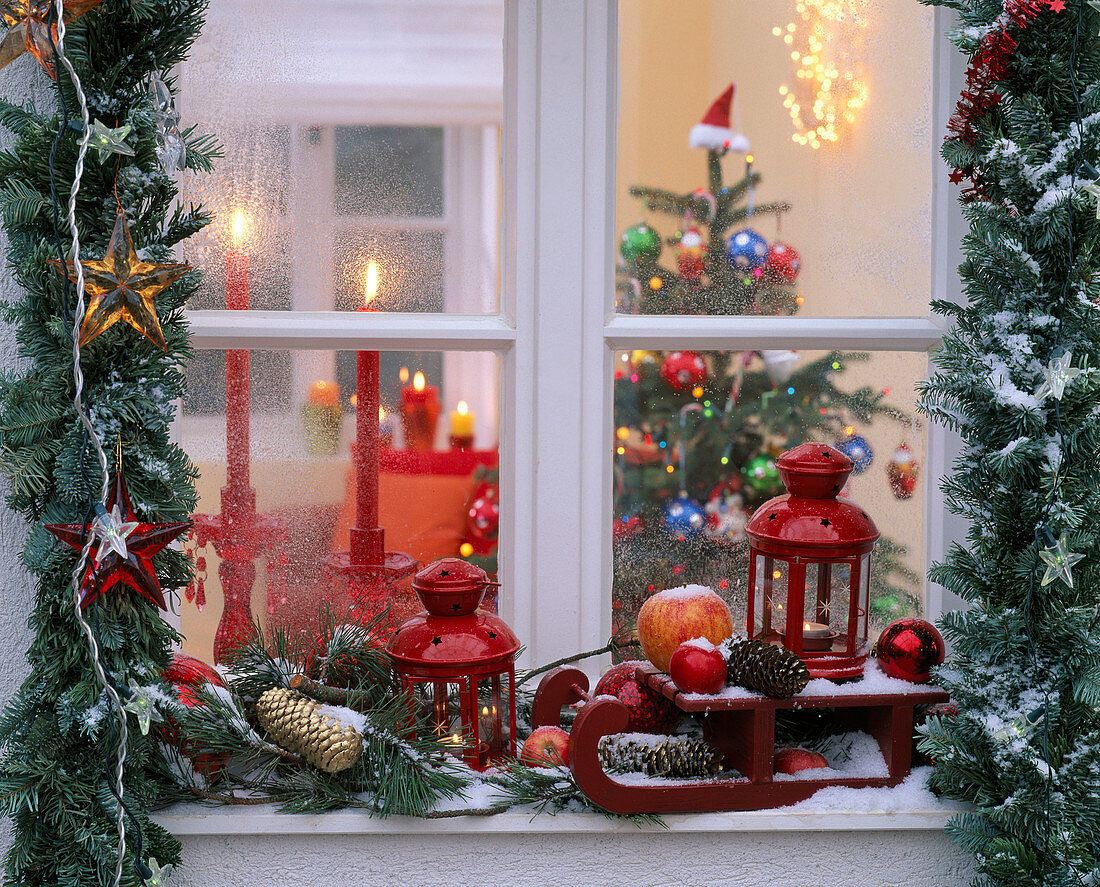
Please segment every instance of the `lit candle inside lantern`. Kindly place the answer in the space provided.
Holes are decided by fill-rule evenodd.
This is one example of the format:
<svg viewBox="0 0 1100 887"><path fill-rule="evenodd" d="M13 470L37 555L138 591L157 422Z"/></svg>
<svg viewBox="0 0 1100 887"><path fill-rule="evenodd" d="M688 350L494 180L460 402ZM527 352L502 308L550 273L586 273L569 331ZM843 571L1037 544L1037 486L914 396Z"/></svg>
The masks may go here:
<svg viewBox="0 0 1100 887"><path fill-rule="evenodd" d="M393 444L393 437L395 429L395 421L393 415L386 412L383 406L380 405L378 410L379 420L380 443L382 447L392 448Z"/></svg>
<svg viewBox="0 0 1100 887"><path fill-rule="evenodd" d="M350 556L352 564L365 565L382 565L384 561L384 545L383 532L379 526L378 503L378 461L381 409L379 404L380 360L378 350L357 352L356 427L355 467L356 471L356 521L350 532ZM358 309L365 312L374 311L372 304L379 287L379 264L372 258L367 264L363 280L363 305Z"/></svg>
<svg viewBox="0 0 1100 887"><path fill-rule="evenodd" d="M474 438L474 415L469 409L466 401L462 400L458 402L456 409L450 413L450 441L452 447L461 448L472 447Z"/></svg>
<svg viewBox="0 0 1100 887"><path fill-rule="evenodd" d="M831 649L834 635L829 625L815 622L804 622L802 644L805 651L825 651Z"/></svg>
<svg viewBox="0 0 1100 887"><path fill-rule="evenodd" d="M437 423L441 410L437 387L427 384L423 372L417 371L414 375L412 385L406 385L402 390L402 418L405 436L405 444L408 448L416 450L432 450L434 443Z"/></svg>

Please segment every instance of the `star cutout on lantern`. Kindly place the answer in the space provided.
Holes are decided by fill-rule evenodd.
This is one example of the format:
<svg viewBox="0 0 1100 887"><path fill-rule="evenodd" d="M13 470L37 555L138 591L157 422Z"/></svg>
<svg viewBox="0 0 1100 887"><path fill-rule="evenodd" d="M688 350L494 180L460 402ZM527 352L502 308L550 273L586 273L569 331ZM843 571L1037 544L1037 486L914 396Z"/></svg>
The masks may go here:
<svg viewBox="0 0 1100 887"><path fill-rule="evenodd" d="M147 887L163 887L169 877L171 876L173 865L169 864L162 867L154 857L147 860L147 865L150 871L150 875L145 880Z"/></svg>
<svg viewBox="0 0 1100 887"><path fill-rule="evenodd" d="M442 642L442 638L438 636L434 636L431 642L433 646L439 646Z"/></svg>
<svg viewBox="0 0 1100 887"><path fill-rule="evenodd" d="M0 17L9 29L0 42L0 68L4 67L29 50L50 77L55 80L54 53L57 37L57 26L52 16L54 9L54 0L1 0L0 5ZM102 0L69 0L64 5L64 20L66 25L99 4Z"/></svg>
<svg viewBox="0 0 1100 887"><path fill-rule="evenodd" d="M820 522L821 522L821 526L825 527L829 527L831 524L830 520L827 518L822 518Z"/></svg>
<svg viewBox="0 0 1100 887"><path fill-rule="evenodd" d="M832 457L831 453L827 450L823 450L821 453L821 456L827 459L831 459Z"/></svg>
<svg viewBox="0 0 1100 887"><path fill-rule="evenodd" d="M105 512L95 518L90 527L91 534L101 541L95 557L96 561L100 561L113 552L125 560L128 555L126 539L140 524L135 521L124 521L117 503L110 512Z"/></svg>
<svg viewBox="0 0 1100 887"><path fill-rule="evenodd" d="M776 520L778 516L777 513L772 513L768 515L768 520L771 521Z"/></svg>
<svg viewBox="0 0 1100 887"><path fill-rule="evenodd" d="M92 135L89 145L98 152L100 161L110 154L117 154L127 156L134 156L134 151L124 140L133 129L129 124L116 128L110 128L97 118L92 125Z"/></svg>
<svg viewBox="0 0 1100 887"><path fill-rule="evenodd" d="M1071 366L1072 358L1072 352L1068 351L1062 352L1056 348L1056 352L1042 372L1044 380L1036 390L1035 395L1040 402L1052 394L1056 400L1061 400L1067 385L1074 378L1082 373L1082 369Z"/></svg>
<svg viewBox="0 0 1100 887"><path fill-rule="evenodd" d="M1069 588L1073 589L1072 567L1083 559L1085 555L1068 551L1066 534L1063 532L1059 539L1048 545L1039 551L1039 557L1047 566L1041 582L1042 587L1050 584L1056 579L1063 581Z"/></svg>
<svg viewBox="0 0 1100 887"><path fill-rule="evenodd" d="M1082 187L1084 191L1097 199L1097 205L1096 218L1100 221L1100 183L1094 181L1084 184Z"/></svg>
<svg viewBox="0 0 1100 887"><path fill-rule="evenodd" d="M129 586L161 609L167 610L165 599L153 567L152 557L192 526L191 522L153 523L136 521L136 517L120 471L116 476L109 502L111 514L117 509L125 524L136 522L134 529L125 536L125 557L113 546L103 553L103 546L88 566L81 587L81 608L86 607L119 584ZM92 528L83 524L53 524L44 528L71 548L81 552Z"/></svg>
<svg viewBox="0 0 1100 887"><path fill-rule="evenodd" d="M450 571L446 569L445 569L440 572L440 576L441 578L445 578L449 576L450 575Z"/></svg>
<svg viewBox="0 0 1100 887"><path fill-rule="evenodd" d="M162 716L153 703L153 694L146 688L139 685L131 678L129 688L130 697L124 705L124 710L137 716L142 735L148 735L151 722L164 720Z"/></svg>
<svg viewBox="0 0 1100 887"><path fill-rule="evenodd" d="M489 639L495 639L497 636L495 632L491 630L490 630L488 634Z"/></svg>
<svg viewBox="0 0 1100 887"><path fill-rule="evenodd" d="M185 264L158 264L140 261L134 249L124 213L120 208L103 260L82 261L85 279L85 288L89 298L84 319L81 327L79 344L83 346L122 319L163 350L168 350L152 300L191 268ZM67 273L70 280L77 282L74 262L50 261L57 270Z"/></svg>

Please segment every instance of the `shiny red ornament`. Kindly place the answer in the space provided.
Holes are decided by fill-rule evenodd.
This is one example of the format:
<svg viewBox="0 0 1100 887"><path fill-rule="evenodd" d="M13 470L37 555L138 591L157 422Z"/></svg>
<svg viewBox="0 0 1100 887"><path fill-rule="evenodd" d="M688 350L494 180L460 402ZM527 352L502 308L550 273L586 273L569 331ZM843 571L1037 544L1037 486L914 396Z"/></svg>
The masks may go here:
<svg viewBox="0 0 1100 887"><path fill-rule="evenodd" d="M702 234L698 227L692 226L684 231L677 249L677 265L679 274L684 280L692 282L698 281L704 271L707 248Z"/></svg>
<svg viewBox="0 0 1100 887"><path fill-rule="evenodd" d="M613 540L618 541L634 537L645 532L647 524L643 515L636 513L627 515L613 521Z"/></svg>
<svg viewBox="0 0 1100 887"><path fill-rule="evenodd" d="M517 726L514 696L509 688L515 687L515 660L521 644L504 620L478 607L491 584L484 570L457 558L444 558L424 568L413 577L412 586L426 609L397 628L388 649L407 701L410 733L416 733L416 684L428 686L433 703L433 732L444 740L457 736L456 750L470 767L482 769L495 759L515 756ZM449 687L458 686L459 722L452 723L448 703Z"/></svg>
<svg viewBox="0 0 1100 887"><path fill-rule="evenodd" d="M593 698L603 695L615 696L627 709L629 714L628 732L657 733L668 733L676 727L680 717L679 709L666 697L636 679L637 667L648 664L640 661L628 661L615 666L602 676L592 693Z"/></svg>
<svg viewBox="0 0 1100 887"><path fill-rule="evenodd" d="M772 279L792 284L797 278L801 268L802 261L798 252L788 244L781 242L775 242L770 246L764 269L764 274Z"/></svg>
<svg viewBox="0 0 1100 887"><path fill-rule="evenodd" d="M483 541L497 540L499 529L499 505L496 488L490 486L470 504L467 514L467 533L471 538Z"/></svg>
<svg viewBox="0 0 1100 887"><path fill-rule="evenodd" d="M188 708L195 708L202 705L198 692L206 685L224 689L226 685L220 673L201 659L177 651L161 677L172 687L179 703ZM201 751L196 742L183 736L178 724L169 717L158 729L166 743L179 749L181 753L190 760L195 770L209 779L215 779L228 763L229 755Z"/></svg>
<svg viewBox="0 0 1100 887"><path fill-rule="evenodd" d="M661 364L660 375L671 388L678 390L691 389L703 383L707 377L707 366L703 357L694 351L675 351L667 354Z"/></svg>
<svg viewBox="0 0 1100 887"><path fill-rule="evenodd" d="M907 617L894 622L884 629L875 646L874 653L883 671L889 676L916 683L926 683L931 679L931 668L942 663L945 655L945 644L941 635L934 625L925 620L913 617Z"/></svg>
<svg viewBox="0 0 1100 887"><path fill-rule="evenodd" d="M137 523L136 527L125 537L126 558L113 549L99 558L96 545L92 546L88 566L80 589L81 607L85 608L119 584L130 587L162 610L168 610L152 561L154 556L192 526L191 522L148 523L138 521L130 500L121 471L117 471L106 509L110 513L117 505L124 523ZM43 527L72 549L82 551L91 529L83 524L51 524Z"/></svg>
<svg viewBox="0 0 1100 887"><path fill-rule="evenodd" d="M919 465L907 444L900 443L887 466L887 477L894 496L900 500L909 500L913 494L919 477Z"/></svg>

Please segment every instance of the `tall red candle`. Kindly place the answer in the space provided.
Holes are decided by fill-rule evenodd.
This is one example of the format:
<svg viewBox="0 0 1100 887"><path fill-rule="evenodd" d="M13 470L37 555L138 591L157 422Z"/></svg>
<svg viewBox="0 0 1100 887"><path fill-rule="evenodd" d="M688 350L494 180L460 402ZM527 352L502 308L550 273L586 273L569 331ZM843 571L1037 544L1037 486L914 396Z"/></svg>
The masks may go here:
<svg viewBox="0 0 1100 887"><path fill-rule="evenodd" d="M249 466L250 430L249 351L233 349L226 351L227 484L234 500L250 486ZM249 256L242 249L233 249L227 253L225 261L226 283L225 292L226 308L232 310L247 310L249 306ZM233 223L234 242L238 244L244 232L244 218L238 214Z"/></svg>
<svg viewBox="0 0 1100 887"><path fill-rule="evenodd" d="M379 416L380 356L378 351L357 351L357 399L355 464L356 486L356 521L350 532L350 562L359 565L381 565L385 563L383 530L379 526L378 500L379 496ZM374 311L372 303L378 284L378 264L371 260L367 268L364 290L364 304L359 311Z"/></svg>

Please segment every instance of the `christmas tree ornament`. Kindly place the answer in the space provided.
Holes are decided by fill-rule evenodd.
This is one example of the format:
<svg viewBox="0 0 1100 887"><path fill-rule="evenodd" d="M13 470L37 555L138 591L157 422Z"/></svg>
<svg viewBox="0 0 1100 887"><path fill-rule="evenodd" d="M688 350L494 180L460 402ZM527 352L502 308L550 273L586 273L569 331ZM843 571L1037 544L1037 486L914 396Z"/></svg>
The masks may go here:
<svg viewBox="0 0 1100 887"><path fill-rule="evenodd" d="M669 386L676 390L690 390L705 382L708 372L706 361L701 355L693 351L675 351L666 354L661 364L660 375Z"/></svg>
<svg viewBox="0 0 1100 887"><path fill-rule="evenodd" d="M731 83L727 88L711 105L699 123L692 127L689 137L689 148L704 148L711 151L732 151L745 154L751 149L747 138L731 127L731 110L733 106L735 94L735 85Z"/></svg>
<svg viewBox="0 0 1100 887"><path fill-rule="evenodd" d="M863 436L852 433L845 439L835 444L835 448L846 455L853 462L852 472L857 475L861 474L872 464L874 456L873 450L868 442Z"/></svg>
<svg viewBox="0 0 1100 887"><path fill-rule="evenodd" d="M691 194L695 201L695 209L693 214L702 221L708 224L712 222L715 216L717 209L717 200L714 193L704 188L697 188Z"/></svg>
<svg viewBox="0 0 1100 887"><path fill-rule="evenodd" d="M663 523L668 532L682 541L697 538L702 532L706 523L706 514L703 508L682 490L680 495L666 504L663 515Z"/></svg>
<svg viewBox="0 0 1100 887"><path fill-rule="evenodd" d="M9 28L0 44L0 68L5 67L26 52L30 52L49 76L55 80L54 51L58 37L57 23L52 18L55 5L54 0L5 0L0 5L0 17ZM99 4L102 0L68 0L64 3L63 20L67 25Z"/></svg>
<svg viewBox="0 0 1100 887"><path fill-rule="evenodd" d="M767 453L760 453L750 459L741 471L745 487L751 495L757 498L770 494L781 486L781 481L774 457Z"/></svg>
<svg viewBox="0 0 1100 887"><path fill-rule="evenodd" d="M762 350L760 354L768 377L773 384L778 386L786 383L790 378L799 359L798 352L790 350Z"/></svg>
<svg viewBox="0 0 1100 887"><path fill-rule="evenodd" d="M643 514L636 512L621 517L613 521L613 541L622 541L643 534L646 530L646 522Z"/></svg>
<svg viewBox="0 0 1100 887"><path fill-rule="evenodd" d="M126 692L129 697L122 708L127 712L133 714L137 717L141 734L148 735L151 722L163 720L163 717L154 704L154 694L146 687L140 686L135 680L131 678Z"/></svg>
<svg viewBox="0 0 1100 887"><path fill-rule="evenodd" d="M625 230L620 238L620 254L627 263L634 265L653 265L660 256L663 246L661 237L656 230L643 221Z"/></svg>
<svg viewBox="0 0 1100 887"><path fill-rule="evenodd" d="M668 733L675 728L680 718L679 709L667 698L647 685L638 681L636 674L637 668L646 663L638 661L628 661L615 666L602 676L591 694L593 698L603 695L615 696L627 709L629 716L628 733Z"/></svg>
<svg viewBox="0 0 1100 887"><path fill-rule="evenodd" d="M1044 381L1040 384L1035 393L1036 398L1041 402L1049 396L1053 396L1058 402L1062 399L1066 386L1076 377L1082 373L1082 369L1071 366L1072 360L1072 353L1057 347L1049 362L1042 370Z"/></svg>
<svg viewBox="0 0 1100 887"><path fill-rule="evenodd" d="M801 692L810 680L810 673L804 661L797 655L780 647L763 641L742 639L731 643L728 659L728 679L731 683L773 698L788 698Z"/></svg>
<svg viewBox="0 0 1100 887"><path fill-rule="evenodd" d="M109 128L97 118L92 125L92 135L89 146L96 151L101 162L111 155L134 156L134 150L124 141L133 129L129 124L116 128Z"/></svg>
<svg viewBox="0 0 1100 887"><path fill-rule="evenodd" d="M114 553L124 560L128 557L126 539L140 526L138 521L125 521L122 516L119 505L116 503L109 512L105 510L94 519L90 527L90 532L100 543L95 557L96 561L101 561L109 554Z"/></svg>
<svg viewBox="0 0 1100 887"><path fill-rule="evenodd" d="M919 466L909 446L903 442L895 450L887 467L887 476L892 493L898 500L906 500L910 499L915 489L919 474Z"/></svg>
<svg viewBox="0 0 1100 887"><path fill-rule="evenodd" d="M331 706L323 706L302 694L277 685L263 693L256 702L256 716L260 725L276 744L299 755L314 767L328 773L337 773L352 767L361 757L363 746L362 737L352 725L338 720L334 713L340 711Z"/></svg>
<svg viewBox="0 0 1100 887"><path fill-rule="evenodd" d="M96 555L88 565L81 588L81 606L86 607L118 585L128 586L165 611L167 607L153 564L154 556L192 526L191 522L154 523L137 521L121 472L117 471L108 504L110 515L117 510L123 522L121 526L132 523L137 525L124 536L124 542L112 543L101 558ZM91 528L81 524L45 525L45 529L75 551L82 551Z"/></svg>
<svg viewBox="0 0 1100 887"><path fill-rule="evenodd" d="M82 347L122 319L162 350L168 350L154 306L154 298L191 268L185 264L158 264L141 261L135 252L124 212L119 208L114 227L103 260L82 260L85 288L89 298L84 320L81 327L79 343ZM51 264L75 283L77 279L74 263L50 260Z"/></svg>
<svg viewBox="0 0 1100 887"><path fill-rule="evenodd" d="M931 668L942 663L945 655L945 645L942 637L934 625L925 620L913 617L907 617L894 622L884 629L875 645L873 653L883 671L889 676L916 683L927 683L931 676Z"/></svg>
<svg viewBox="0 0 1100 887"><path fill-rule="evenodd" d="M707 248L701 231L693 225L685 230L677 247L677 267L681 278L690 282L698 281L704 272Z"/></svg>
<svg viewBox="0 0 1100 887"><path fill-rule="evenodd" d="M871 603L871 613L873 621L877 624L888 623L898 618L903 612L903 602L894 594L883 594L874 598Z"/></svg>
<svg viewBox="0 0 1100 887"><path fill-rule="evenodd" d="M765 275L774 280L786 283L794 283L800 271L802 261L800 255L792 246L782 242L775 242L770 245L764 267Z"/></svg>
<svg viewBox="0 0 1100 887"><path fill-rule="evenodd" d="M155 137L155 152L162 169L169 175L173 175L179 170L185 168L187 157L187 147L179 128L181 118L175 106L174 99L169 88L163 79L154 73L150 81L150 92L154 111Z"/></svg>
<svg viewBox="0 0 1100 887"><path fill-rule="evenodd" d="M216 693L226 688L224 679L216 669L196 657L178 652L174 652L169 666L162 674L163 680L171 687L177 702L188 708L206 707L201 694L209 688L209 692ZM170 746L178 748L181 754L189 760L196 771L212 781L219 777L231 758L228 754L208 751L196 740L187 736L176 721L169 716L157 730L161 739Z"/></svg>
<svg viewBox="0 0 1100 887"><path fill-rule="evenodd" d="M761 271L766 263L769 251L767 242L760 234L750 228L744 228L731 235L727 242L726 256L729 263L734 269L745 273Z"/></svg>
<svg viewBox="0 0 1100 887"><path fill-rule="evenodd" d="M1067 535L1064 531L1056 541L1050 531L1044 528L1042 535L1044 545L1038 553L1039 557L1047 566L1040 584L1045 587L1058 579L1071 589L1074 587L1072 567L1085 558L1085 555L1068 551Z"/></svg>
<svg viewBox="0 0 1100 887"><path fill-rule="evenodd" d="M649 350L635 350L630 353L630 363L634 369L646 364L656 364L660 358L660 352Z"/></svg>
<svg viewBox="0 0 1100 887"><path fill-rule="evenodd" d="M497 539L499 532L499 503L495 486L490 486L472 501L467 511L466 528L468 536L481 542L485 542Z"/></svg>
<svg viewBox="0 0 1100 887"><path fill-rule="evenodd" d="M688 778L713 776L723 769L724 755L700 739L684 735L677 736L638 734L629 736L625 734L612 734L600 738L598 749L599 761L605 770L612 772L632 772L667 778Z"/></svg>
<svg viewBox="0 0 1100 887"><path fill-rule="evenodd" d="M745 506L744 497L740 490L740 480L728 480L714 487L704 507L706 518L703 534L712 541L723 544L737 543L744 540L744 528L748 520L749 514Z"/></svg>

